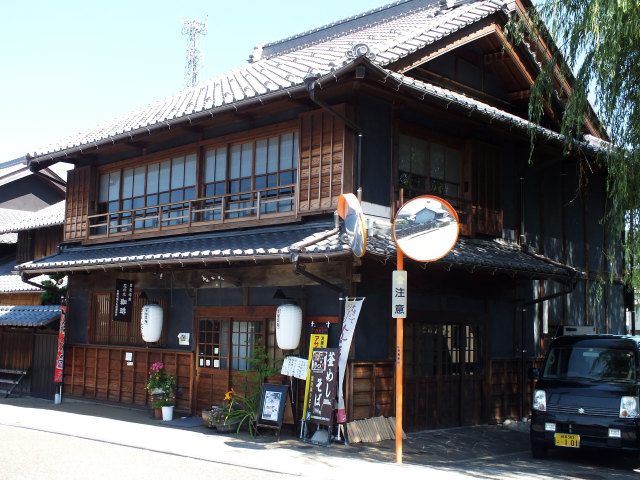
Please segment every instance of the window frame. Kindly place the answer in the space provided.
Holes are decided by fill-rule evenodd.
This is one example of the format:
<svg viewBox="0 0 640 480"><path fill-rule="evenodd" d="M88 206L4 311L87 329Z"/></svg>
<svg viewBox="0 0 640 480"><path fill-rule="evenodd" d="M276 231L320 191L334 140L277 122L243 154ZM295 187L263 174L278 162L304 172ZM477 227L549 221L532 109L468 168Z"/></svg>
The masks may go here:
<svg viewBox="0 0 640 480"><path fill-rule="evenodd" d="M234 134L161 152L141 158L98 168L94 212L90 216L89 238L156 231L164 228L240 219L258 219L262 216L297 215L300 159L300 121L291 121L253 131ZM206 168L211 151L224 150L223 180L214 172L214 177L220 186L210 191ZM183 170L183 179L188 178L191 182L183 181L181 186L171 184L180 175L174 175L175 160L195 162L195 169ZM231 160L232 149L244 146L244 168L239 176L232 176L236 169ZM257 146L262 142L267 148L266 173L262 172L256 158ZM169 187L164 189L161 178L164 164L169 164ZM276 171L269 169L275 162L267 156L275 143L279 154L275 160ZM256 189L263 177L264 188ZM150 186L156 178L158 186ZM136 182L138 172L142 181ZM206 213L218 210L217 214ZM138 183L143 186L139 192ZM237 202L235 209L232 202Z"/></svg>
<svg viewBox="0 0 640 480"><path fill-rule="evenodd" d="M394 177L394 189L403 189L405 201L421 195L436 195L446 200L456 209L460 208L465 200L465 194L469 184L464 177L465 165L468 161L465 154L465 148L451 139L440 135L436 135L415 126L406 125L398 129L396 136L396 165ZM447 179L446 166L443 179L433 176L433 149L434 145L457 152L457 183ZM403 170L402 160L403 146L402 142L403 136L424 144L424 175L419 172ZM447 191L449 185L454 185L457 190L456 195L442 191L442 185ZM424 186L412 186L416 178L421 178ZM409 176L407 185L401 183L403 174ZM433 185L440 185L440 189L433 188Z"/></svg>

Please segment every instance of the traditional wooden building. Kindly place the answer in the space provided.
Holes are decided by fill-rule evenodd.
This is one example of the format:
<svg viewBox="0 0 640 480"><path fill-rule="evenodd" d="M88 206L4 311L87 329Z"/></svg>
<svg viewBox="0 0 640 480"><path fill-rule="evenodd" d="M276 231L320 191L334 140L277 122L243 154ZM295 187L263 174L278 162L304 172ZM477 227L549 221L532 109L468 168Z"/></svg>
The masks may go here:
<svg viewBox="0 0 640 480"><path fill-rule="evenodd" d="M39 275L24 282L16 268L17 264L54 254L62 240L62 225L64 218L65 181L47 168L38 174L30 173L25 158L0 164L0 241L1 245L0 266L0 395L23 393L39 396L53 396L53 363L55 356L60 307L55 305L42 305L41 295L46 291L42 286L43 280L50 280L49 275Z"/></svg>
<svg viewBox="0 0 640 480"><path fill-rule="evenodd" d="M415 429L484 423L527 414L522 398L527 386L521 372L539 357L545 341L562 325L595 325L600 333L623 331L623 288L617 283L605 286L601 302L590 297L592 283L609 273L604 257L617 238L600 223L605 207L605 170L582 168L584 159L597 154L598 125L589 111L581 151L564 156L557 118L570 90L571 79L557 78L557 103L548 106L544 125L532 126L526 119L528 96L544 55L526 43L512 46L503 31L509 16L525 14L522 2L404 0L256 48L248 64L65 141L39 150L29 160L34 172L62 160L76 164L68 177L63 243L57 254L20 265L23 276L55 272L69 275L69 326L64 383L65 394L140 405L149 403L144 384L150 363L162 360L181 386L177 408L192 412L219 402L246 365L246 358L256 340L275 355L274 324L279 289L302 306L305 322L330 324L330 345L337 345L343 296L365 297L350 357L346 390L348 420L393 413L395 325L391 318L391 275L397 256L389 225L402 201L428 192L447 199L458 211L461 235L452 252L430 265L407 260L409 312L405 325L404 426ZM367 252L355 259L333 218L339 195L359 191L368 226ZM141 293L163 306L163 337L155 344L144 344L140 332ZM133 285L131 321L114 321L115 284L119 279ZM533 162L529 162L529 128L539 131ZM298 353L304 355L308 341L303 338Z"/></svg>

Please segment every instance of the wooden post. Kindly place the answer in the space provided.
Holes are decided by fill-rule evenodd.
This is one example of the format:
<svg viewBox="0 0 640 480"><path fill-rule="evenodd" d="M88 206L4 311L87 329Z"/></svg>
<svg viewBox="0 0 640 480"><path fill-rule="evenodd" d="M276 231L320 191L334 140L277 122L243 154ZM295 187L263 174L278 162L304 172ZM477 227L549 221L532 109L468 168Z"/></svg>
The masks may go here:
<svg viewBox="0 0 640 480"><path fill-rule="evenodd" d="M396 448L395 460L397 464L402 464L402 435L403 429L402 425L403 405L403 318L397 318L396 321L396 405L396 440L395 444ZM403 270L403 254L398 247L397 256L397 270Z"/></svg>

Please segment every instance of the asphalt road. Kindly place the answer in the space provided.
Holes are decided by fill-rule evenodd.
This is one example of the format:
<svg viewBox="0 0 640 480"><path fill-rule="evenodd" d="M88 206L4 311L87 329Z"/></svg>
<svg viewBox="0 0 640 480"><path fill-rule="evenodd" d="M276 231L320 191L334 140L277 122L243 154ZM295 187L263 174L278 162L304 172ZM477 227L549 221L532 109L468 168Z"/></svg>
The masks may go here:
<svg viewBox="0 0 640 480"><path fill-rule="evenodd" d="M330 468L323 462L310 461L302 470L286 462L274 463L268 458L269 450L249 449L243 454L249 466L243 466L241 457L216 456L214 451L206 458L156 451L148 449L19 427L0 425L0 478L33 480L52 479L134 479L151 478L159 480L223 478L227 480L306 478L366 478L371 479L397 477L404 479L416 478L437 479L536 479L610 480L640 478L640 473L621 466L617 457L595 457L582 454L557 455L546 461L533 461L529 455L524 453L430 465L373 465L357 459L340 462L339 468Z"/></svg>
<svg viewBox="0 0 640 480"><path fill-rule="evenodd" d="M285 473L230 465L224 463L157 452L141 448L128 447L115 444L17 427L0 426L0 435L2 447L0 451L0 478L10 480L79 479L144 479L149 478L159 480L169 479L210 480L214 478L224 478L228 480L238 480L295 478Z"/></svg>
<svg viewBox="0 0 640 480"><path fill-rule="evenodd" d="M407 442L406 462L400 465L393 463L393 451L381 444L322 447L303 443L294 437L278 441L274 438L217 434L202 426L191 428L174 428L152 419L147 412L81 402L52 406L50 402L19 399L10 403L0 400L0 479L179 479L257 479L294 478L374 480L379 479L465 479L486 480L533 479L603 480L640 479L640 472L619 457L579 451L554 452L547 460L533 460L528 449L527 435L524 431L492 426L485 426L411 434ZM112 413L113 417L97 416Z"/></svg>

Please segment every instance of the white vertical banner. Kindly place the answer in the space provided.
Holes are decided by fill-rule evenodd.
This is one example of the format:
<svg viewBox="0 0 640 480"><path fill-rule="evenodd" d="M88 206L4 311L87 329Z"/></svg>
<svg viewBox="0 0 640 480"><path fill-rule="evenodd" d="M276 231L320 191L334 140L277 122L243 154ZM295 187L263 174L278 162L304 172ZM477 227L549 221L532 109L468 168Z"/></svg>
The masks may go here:
<svg viewBox="0 0 640 480"><path fill-rule="evenodd" d="M338 398L337 423L346 423L346 412L343 394L343 387L347 362L350 348L354 332L364 298L365 297L349 299L347 296L345 303L345 311L342 330L339 342L338 385Z"/></svg>

